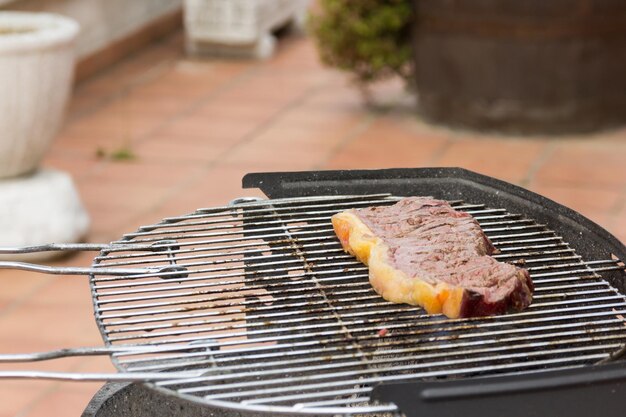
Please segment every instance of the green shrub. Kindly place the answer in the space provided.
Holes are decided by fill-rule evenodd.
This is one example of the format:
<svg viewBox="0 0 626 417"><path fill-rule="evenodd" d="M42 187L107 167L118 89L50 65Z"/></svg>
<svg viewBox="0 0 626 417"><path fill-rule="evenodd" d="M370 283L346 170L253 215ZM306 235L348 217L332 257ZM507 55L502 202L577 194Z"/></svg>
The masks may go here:
<svg viewBox="0 0 626 417"><path fill-rule="evenodd" d="M411 56L410 27L413 15L410 0L319 0L319 10L311 15L310 26L318 47L322 61L327 64L353 73L357 82L363 86L369 83L395 76L400 76L410 83L411 75Z"/></svg>

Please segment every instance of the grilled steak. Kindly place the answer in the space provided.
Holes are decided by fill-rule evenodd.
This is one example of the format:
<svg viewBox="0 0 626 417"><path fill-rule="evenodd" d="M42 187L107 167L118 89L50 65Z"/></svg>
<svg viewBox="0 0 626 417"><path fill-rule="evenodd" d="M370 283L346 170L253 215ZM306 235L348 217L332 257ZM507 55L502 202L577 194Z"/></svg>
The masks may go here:
<svg viewBox="0 0 626 417"><path fill-rule="evenodd" d="M490 256L496 250L471 214L455 211L447 202L421 197L404 198L393 206L372 207L341 212L332 217L333 227L344 249L369 266L369 279L374 289L388 301L422 306L429 313L442 313L451 318L480 316L500 314L510 310L519 311L528 306L532 299L533 285L527 270L497 261Z"/></svg>

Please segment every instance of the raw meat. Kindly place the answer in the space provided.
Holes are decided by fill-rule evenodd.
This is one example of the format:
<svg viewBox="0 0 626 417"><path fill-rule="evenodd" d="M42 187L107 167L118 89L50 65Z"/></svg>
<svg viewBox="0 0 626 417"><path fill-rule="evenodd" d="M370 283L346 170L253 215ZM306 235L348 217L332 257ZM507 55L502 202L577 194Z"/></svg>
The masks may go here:
<svg viewBox="0 0 626 417"><path fill-rule="evenodd" d="M429 314L442 313L451 318L492 315L525 309L532 301L533 285L527 270L505 263L499 262L490 256L496 250L471 214L454 210L447 202L423 197L412 197L403 199L394 205L347 210L332 216L333 227L344 249L369 266L369 280L374 289L388 301L422 306Z"/></svg>

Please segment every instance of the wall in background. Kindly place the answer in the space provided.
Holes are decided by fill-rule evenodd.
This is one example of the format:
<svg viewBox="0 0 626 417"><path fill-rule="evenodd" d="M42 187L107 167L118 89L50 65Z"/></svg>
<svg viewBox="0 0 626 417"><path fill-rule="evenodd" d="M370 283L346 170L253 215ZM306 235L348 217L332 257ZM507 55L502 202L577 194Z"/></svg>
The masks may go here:
<svg viewBox="0 0 626 417"><path fill-rule="evenodd" d="M81 33L78 39L77 50L79 59L87 57L98 51L105 49L112 44L139 32L144 28L163 18L180 10L182 6L182 0L0 0L0 10L12 10L45 11L62 14L77 20L81 26Z"/></svg>

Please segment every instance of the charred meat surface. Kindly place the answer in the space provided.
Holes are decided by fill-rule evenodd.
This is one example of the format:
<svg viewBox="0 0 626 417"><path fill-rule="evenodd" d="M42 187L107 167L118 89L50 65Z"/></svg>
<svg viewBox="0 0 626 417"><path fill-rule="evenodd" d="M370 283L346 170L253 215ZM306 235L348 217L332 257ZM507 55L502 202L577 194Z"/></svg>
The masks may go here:
<svg viewBox="0 0 626 417"><path fill-rule="evenodd" d="M374 289L388 301L422 306L430 314L442 313L451 318L493 315L525 309L532 300L533 285L527 270L505 263L499 262L491 256L496 250L476 221L470 214L454 210L447 202L423 197L412 197L403 199L394 205L347 210L332 216L333 227L344 249L369 266L369 279Z"/></svg>

